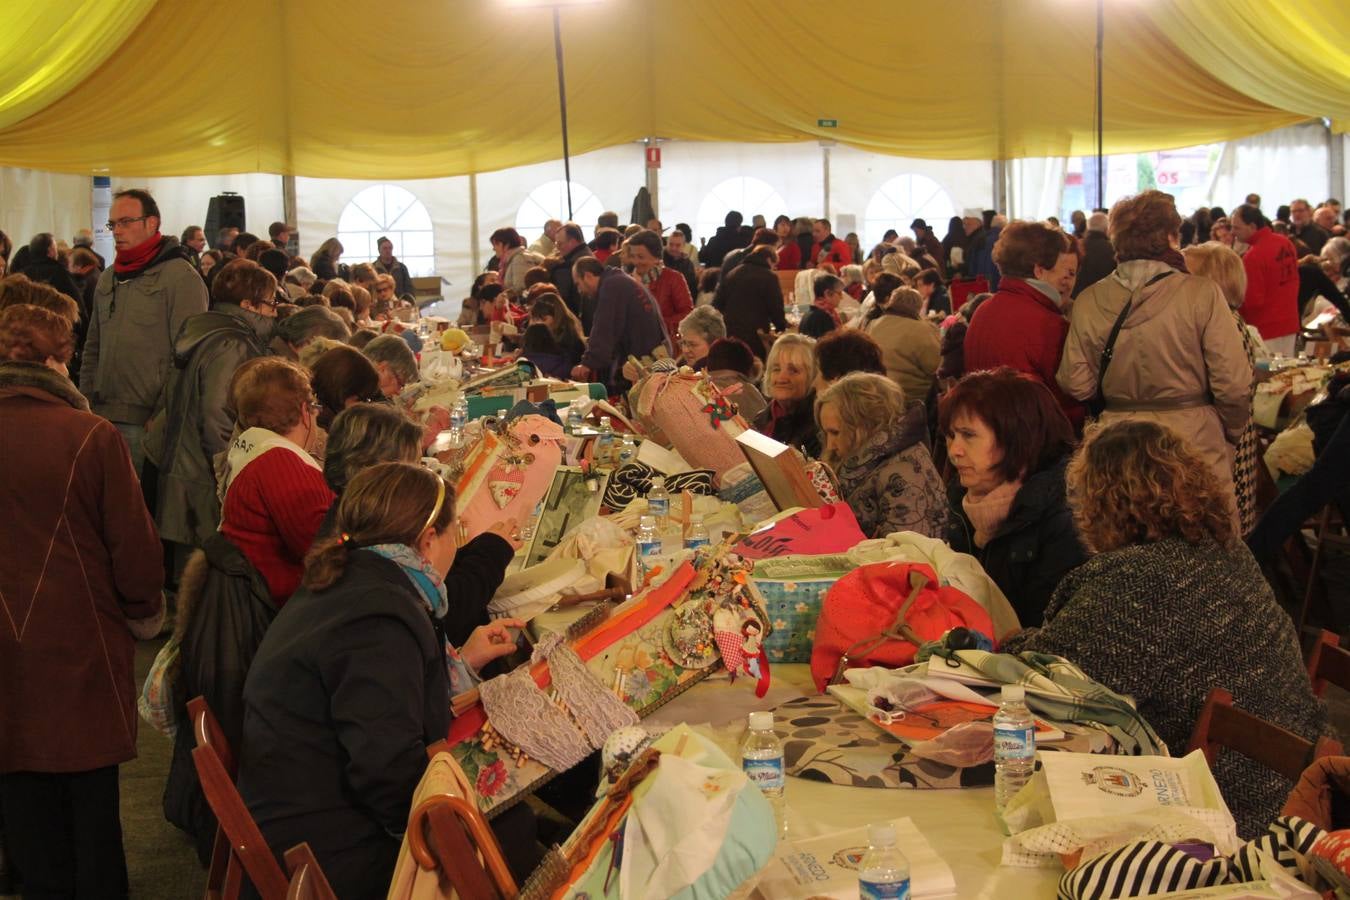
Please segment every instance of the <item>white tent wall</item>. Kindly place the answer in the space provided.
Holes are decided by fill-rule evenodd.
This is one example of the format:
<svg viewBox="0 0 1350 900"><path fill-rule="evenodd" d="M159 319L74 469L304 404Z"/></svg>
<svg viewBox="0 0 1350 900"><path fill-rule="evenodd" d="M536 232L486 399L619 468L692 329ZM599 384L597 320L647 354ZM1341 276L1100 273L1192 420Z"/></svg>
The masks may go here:
<svg viewBox="0 0 1350 900"><path fill-rule="evenodd" d="M205 226L210 197L226 192L237 193L245 198L245 218L247 231L265 240L269 224L284 219L284 207L281 176L260 173L245 173L232 175L131 179L112 178L113 190L142 186L154 196L162 215L161 233L178 237L188 225Z"/></svg>
<svg viewBox="0 0 1350 900"><path fill-rule="evenodd" d="M1262 196L1264 212L1272 218L1277 207L1301 196L1315 205L1329 196L1329 131L1321 123L1309 123L1289 127L1226 143L1213 176L1210 203L1228 209L1241 203L1248 192L1255 192Z"/></svg>
<svg viewBox="0 0 1350 900"><path fill-rule="evenodd" d="M712 142L671 142L662 145L662 167L659 171L659 210L662 223L668 227L680 222L691 225L696 243L711 238L732 208L742 213L748 225L755 214L763 214L770 226L777 215L822 216L824 172L820 147L814 143L750 145Z"/></svg>
<svg viewBox="0 0 1350 900"><path fill-rule="evenodd" d="M60 240L70 241L77 230L91 227L92 179L85 176L62 174L17 168L0 168L0 227L17 246L30 240L35 234L50 231Z"/></svg>

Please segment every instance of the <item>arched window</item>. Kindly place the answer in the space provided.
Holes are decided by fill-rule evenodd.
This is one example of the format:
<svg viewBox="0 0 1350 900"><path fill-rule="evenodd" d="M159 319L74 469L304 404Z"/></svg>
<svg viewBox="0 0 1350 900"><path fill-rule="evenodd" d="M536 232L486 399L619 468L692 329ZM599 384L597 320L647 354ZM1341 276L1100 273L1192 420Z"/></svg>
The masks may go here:
<svg viewBox="0 0 1350 900"><path fill-rule="evenodd" d="M864 252L879 243L887 229L894 229L902 235L910 234L909 225L915 218L923 218L939 236L945 234L948 221L956 212L952 199L945 189L934 180L920 174L906 174L890 179L873 195L866 209L863 225L862 245Z"/></svg>
<svg viewBox="0 0 1350 900"><path fill-rule="evenodd" d="M527 242L532 242L542 234L545 223L551 219L568 221L566 182L562 180L554 180L541 185L532 191L518 209L515 221L515 228ZM600 200L589 188L576 182L571 182L573 219L587 230L605 210Z"/></svg>
<svg viewBox="0 0 1350 900"><path fill-rule="evenodd" d="M700 205L694 227L696 241L713 237L717 229L725 224L725 215L732 210L741 212L747 225L755 214L762 214L770 224L778 214L785 213L787 205L780 194L767 182L755 177L741 176L728 179L715 186L704 199Z"/></svg>
<svg viewBox="0 0 1350 900"><path fill-rule="evenodd" d="M408 190L392 184L379 184L362 189L344 208L338 221L338 238L344 249L342 261L349 264L374 261L378 256L377 240L385 235L392 241L394 256L405 264L413 277L434 275L436 271L432 222L426 207Z"/></svg>

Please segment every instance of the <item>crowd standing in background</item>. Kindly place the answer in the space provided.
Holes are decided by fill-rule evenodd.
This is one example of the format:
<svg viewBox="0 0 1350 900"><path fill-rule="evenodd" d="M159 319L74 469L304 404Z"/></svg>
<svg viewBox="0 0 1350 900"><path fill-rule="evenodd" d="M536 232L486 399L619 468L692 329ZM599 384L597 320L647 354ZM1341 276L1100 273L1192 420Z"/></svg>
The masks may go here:
<svg viewBox="0 0 1350 900"><path fill-rule="evenodd" d="M66 242L42 232L17 248L0 233L0 445L4 445L1 597L30 598L25 629L0 629L0 809L6 853L35 895L82 895L98 884L125 895L116 773L135 754L134 640L176 629L191 692L208 694L232 741L242 741L241 791L274 847L308 839L333 877L364 890L386 882L426 743L445 731L451 683L436 648L448 640L473 670L501 653L483 612L518 542L513 521L456 551L454 489L412 463L449 423L446 410L413 411L419 375L415 283L385 236L373 261L344 261L344 245L330 236L307 259L291 255L292 226L273 222L265 239L230 227L209 238L199 225L166 222L149 192L117 192L109 216L116 257L100 258L86 229ZM898 222L874 248L836 234L830 220L730 213L711 236L603 213L593 229L552 219L532 244L510 226L490 234L491 262L475 279L455 326L470 331L508 326L523 357L548 376L601 383L618 403L641 374L632 361L668 358L710 377L751 427L826 464L867 536L914 530L976 557L1027 626L1019 646L1066 655L1113 690L1130 694L1176 751L1195 718L1212 670L1169 692L1154 689L1149 675L1192 650L1148 639L1206 618L1214 671L1260 651L1277 674L1262 687L1229 673L1244 702L1307 738L1326 730L1325 711L1296 688L1297 641L1243 539L1253 532L1263 564L1297 513L1275 508L1281 524L1256 521L1253 401L1258 365L1297 353L1312 312L1349 312L1350 250L1339 202L1296 199L1271 220L1257 197L1183 217L1168 194L1149 190L1104 209L1073 213L1068 229L972 208L944 223ZM365 745L318 728L338 703L325 692L364 679L388 679L390 694L405 697L397 731ZM165 811L206 853L214 832L181 739ZM1322 497L1345 492L1346 429L1336 419L1319 445L1330 461L1315 470ZM1242 790L1244 826L1267 814L1277 789L1264 782ZM357 671L339 653L374 642L399 664ZM389 716L355 702L341 729L383 728ZM364 805L336 786L354 764L377 803ZM314 813L313 798L287 798L299 783L339 811L331 818ZM250 611L247 628L223 629L225 603ZM1242 766L1219 770L1220 785L1261 777ZM381 590L407 596L397 615L375 598Z"/></svg>

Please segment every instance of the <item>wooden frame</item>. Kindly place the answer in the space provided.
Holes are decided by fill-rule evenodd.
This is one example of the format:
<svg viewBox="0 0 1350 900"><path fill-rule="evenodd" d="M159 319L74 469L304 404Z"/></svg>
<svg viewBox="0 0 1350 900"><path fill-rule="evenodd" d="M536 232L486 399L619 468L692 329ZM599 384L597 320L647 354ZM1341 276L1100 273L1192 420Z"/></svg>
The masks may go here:
<svg viewBox="0 0 1350 900"><path fill-rule="evenodd" d="M527 568L544 561L572 528L590 518L598 516L610 474L604 471L593 471L588 474L580 467L559 466L556 470L550 487L542 502L542 507L522 567ZM595 490L591 491L590 484L595 484Z"/></svg>
<svg viewBox="0 0 1350 900"><path fill-rule="evenodd" d="M1323 629L1309 654L1307 666L1314 694L1321 697L1328 682L1344 690L1350 690L1350 650L1341 647L1338 635Z"/></svg>
<svg viewBox="0 0 1350 900"><path fill-rule="evenodd" d="M795 507L814 508L826 505L825 501L815 489L800 458L791 447L753 430L747 430L736 438L737 443L770 497L779 511Z"/></svg>
<svg viewBox="0 0 1350 900"><path fill-rule="evenodd" d="M289 887L286 896L287 900L338 900L307 842L303 842L286 851L284 858L291 877Z"/></svg>
<svg viewBox="0 0 1350 900"><path fill-rule="evenodd" d="M206 893L207 900L233 900L240 895L243 874L247 875L263 900L284 900L288 892L289 884L242 799L233 781L234 759L217 721L204 698L199 696L189 701L188 707L196 743L192 756L206 799L219 824ZM211 880L219 870L222 847L226 855L221 881L216 883Z"/></svg>
<svg viewBox="0 0 1350 900"><path fill-rule="evenodd" d="M1315 743L1234 706L1232 695L1225 689L1216 687L1210 691L1192 733L1186 752L1201 749L1212 770L1222 747L1241 754L1295 782L1312 762L1324 756L1344 754L1340 742L1326 736L1319 737Z"/></svg>

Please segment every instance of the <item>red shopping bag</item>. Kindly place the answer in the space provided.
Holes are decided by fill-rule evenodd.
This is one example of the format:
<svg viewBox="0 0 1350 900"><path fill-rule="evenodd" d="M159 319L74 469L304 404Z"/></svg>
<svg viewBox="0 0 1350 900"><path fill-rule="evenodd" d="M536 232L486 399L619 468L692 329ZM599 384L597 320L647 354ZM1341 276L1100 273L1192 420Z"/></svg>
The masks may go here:
<svg viewBox="0 0 1350 900"><path fill-rule="evenodd" d="M811 660L812 677L821 692L829 684L841 681L844 668L880 665L895 667L911 664L920 643L938 639L951 628L963 627L989 635L994 631L989 613L967 594L954 587L940 585L933 568L923 564L896 562L862 566L840 579L826 595L816 627Z"/></svg>
<svg viewBox="0 0 1350 900"><path fill-rule="evenodd" d="M776 523L771 527L747 536L733 548L734 552L750 560L756 560L789 555L815 555L845 552L866 539L860 528L850 507L846 503L841 502L810 509L804 509Z"/></svg>

